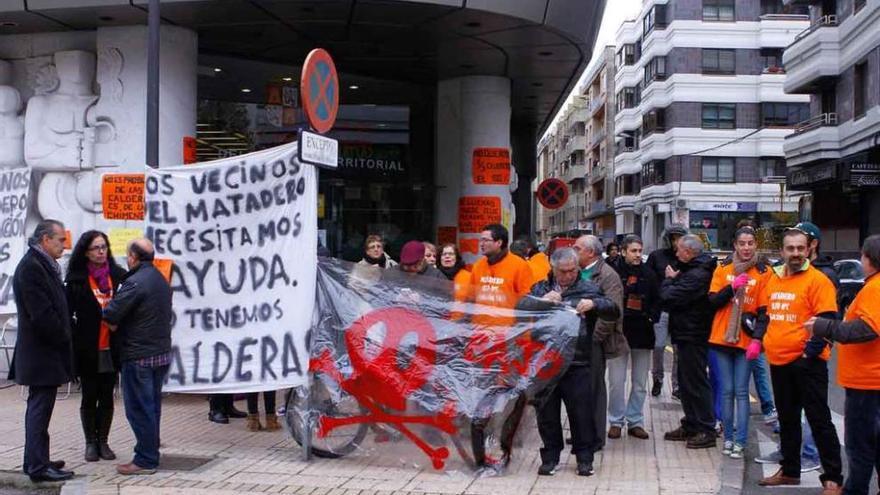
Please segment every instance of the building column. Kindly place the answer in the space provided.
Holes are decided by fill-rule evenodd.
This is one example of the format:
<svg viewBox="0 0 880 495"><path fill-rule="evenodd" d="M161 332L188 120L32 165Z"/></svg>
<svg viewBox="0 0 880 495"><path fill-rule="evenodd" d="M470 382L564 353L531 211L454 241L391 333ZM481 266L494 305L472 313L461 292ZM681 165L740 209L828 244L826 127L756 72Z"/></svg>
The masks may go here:
<svg viewBox="0 0 880 495"><path fill-rule="evenodd" d="M510 180L516 180L509 167L510 145L510 82L507 78L491 76L469 76L440 81L438 85L435 184L438 190L435 196L436 230L440 243L452 233L450 227L455 227L459 246L466 263L472 263L480 256L478 242L481 227L490 223L501 223L511 230L515 219L511 201ZM508 156L506 171L500 164L504 161L503 152Z"/></svg>

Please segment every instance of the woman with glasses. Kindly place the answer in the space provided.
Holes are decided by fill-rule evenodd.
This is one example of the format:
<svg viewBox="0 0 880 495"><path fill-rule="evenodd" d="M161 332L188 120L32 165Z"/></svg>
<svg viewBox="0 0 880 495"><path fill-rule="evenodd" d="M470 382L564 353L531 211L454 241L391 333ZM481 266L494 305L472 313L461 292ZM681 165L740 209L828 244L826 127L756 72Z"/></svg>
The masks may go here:
<svg viewBox="0 0 880 495"><path fill-rule="evenodd" d="M119 361L119 339L102 320L102 310L111 300L118 285L126 273L113 259L107 235L101 232L92 230L84 233L74 247L68 266L66 278L66 293L70 313L74 353L75 372L80 381L82 394L80 413L86 444L84 457L86 461L111 460L117 458L107 443L114 412L113 390L116 384Z"/></svg>
<svg viewBox="0 0 880 495"><path fill-rule="evenodd" d="M364 245L365 250L363 259L358 262L358 265L365 266L377 266L384 269L390 268L397 265L384 251L384 240L380 235L372 234L366 237Z"/></svg>

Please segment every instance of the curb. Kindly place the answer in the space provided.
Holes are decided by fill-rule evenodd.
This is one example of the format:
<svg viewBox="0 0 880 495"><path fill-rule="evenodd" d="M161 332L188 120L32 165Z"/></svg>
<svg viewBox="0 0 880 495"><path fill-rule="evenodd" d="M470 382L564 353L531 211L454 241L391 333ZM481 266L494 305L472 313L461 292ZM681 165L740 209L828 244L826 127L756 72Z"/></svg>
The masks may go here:
<svg viewBox="0 0 880 495"><path fill-rule="evenodd" d="M32 482L28 476L19 471L0 471L0 487L4 487L40 494L57 494L61 493L64 482L48 482L36 483Z"/></svg>

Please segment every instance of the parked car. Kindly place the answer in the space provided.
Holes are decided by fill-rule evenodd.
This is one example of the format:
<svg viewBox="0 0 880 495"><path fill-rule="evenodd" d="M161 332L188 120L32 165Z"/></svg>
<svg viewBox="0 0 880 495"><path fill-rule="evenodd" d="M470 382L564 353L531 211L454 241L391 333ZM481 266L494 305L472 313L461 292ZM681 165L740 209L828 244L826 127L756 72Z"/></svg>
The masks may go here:
<svg viewBox="0 0 880 495"><path fill-rule="evenodd" d="M834 268L838 276L840 282L840 286L838 290L838 305L841 316L845 315L846 311L858 292L864 285L865 274L862 266L860 260L854 259L843 259L834 263Z"/></svg>

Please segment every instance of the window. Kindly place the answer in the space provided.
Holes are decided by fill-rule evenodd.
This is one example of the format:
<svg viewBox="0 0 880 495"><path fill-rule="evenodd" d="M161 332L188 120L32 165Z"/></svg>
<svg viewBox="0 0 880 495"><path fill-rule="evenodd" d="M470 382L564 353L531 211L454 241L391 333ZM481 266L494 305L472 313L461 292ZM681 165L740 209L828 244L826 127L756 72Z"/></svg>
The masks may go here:
<svg viewBox="0 0 880 495"><path fill-rule="evenodd" d="M644 79L644 84L646 86L655 80L665 80L667 76L666 59L665 55L659 57L655 57L648 62L645 66Z"/></svg>
<svg viewBox="0 0 880 495"><path fill-rule="evenodd" d="M642 165L641 180L641 187L644 188L653 185L657 185L666 183L665 164L666 166L665 160L653 160Z"/></svg>
<svg viewBox="0 0 880 495"><path fill-rule="evenodd" d="M867 95L867 90L868 86L867 82L867 61L856 65L854 69L854 82L853 91L854 101L853 106L854 118L859 118L865 115Z"/></svg>
<svg viewBox="0 0 880 495"><path fill-rule="evenodd" d="M735 21L735 15L734 0L703 0L703 11L702 16L704 21Z"/></svg>
<svg viewBox="0 0 880 495"><path fill-rule="evenodd" d="M662 133L666 131L665 120L665 109L653 109L643 115L643 135L646 136L654 132Z"/></svg>
<svg viewBox="0 0 880 495"><path fill-rule="evenodd" d="M761 15L783 14L784 12L783 0L761 0Z"/></svg>
<svg viewBox="0 0 880 495"><path fill-rule="evenodd" d="M667 6L664 4L657 4L651 8L643 19L643 35L646 35L654 29L664 29L667 25L666 18Z"/></svg>
<svg viewBox="0 0 880 495"><path fill-rule="evenodd" d="M640 102L639 88L637 87L623 88L618 94L618 111L637 107Z"/></svg>
<svg viewBox="0 0 880 495"><path fill-rule="evenodd" d="M758 171L760 177L778 177L786 175L785 164L784 158L778 157L763 157L759 159L759 167Z"/></svg>
<svg viewBox="0 0 880 495"><path fill-rule="evenodd" d="M854 0L854 5L853 12L854 14L859 12L862 8L864 8L866 4L866 0Z"/></svg>
<svg viewBox="0 0 880 495"><path fill-rule="evenodd" d="M732 129L736 128L736 104L704 104L702 106L702 128L707 129Z"/></svg>
<svg viewBox="0 0 880 495"><path fill-rule="evenodd" d="M761 117L763 126L794 126L810 118L810 112L809 103L780 103L766 102L761 104Z"/></svg>
<svg viewBox="0 0 880 495"><path fill-rule="evenodd" d="M734 74L736 67L736 50L708 49L702 49L702 72L705 74Z"/></svg>
<svg viewBox="0 0 880 495"><path fill-rule="evenodd" d="M615 179L615 196L626 196L640 193L639 174L628 174L620 176Z"/></svg>
<svg viewBox="0 0 880 495"><path fill-rule="evenodd" d="M618 52L618 66L632 65L636 62L635 49L635 44L625 44Z"/></svg>
<svg viewBox="0 0 880 495"><path fill-rule="evenodd" d="M702 171L702 182L707 183L735 183L735 158L705 157L701 159Z"/></svg>
<svg viewBox="0 0 880 495"><path fill-rule="evenodd" d="M784 72L782 63L783 49L779 48L762 48L760 51L760 57L763 71L773 73L780 72L778 73Z"/></svg>

